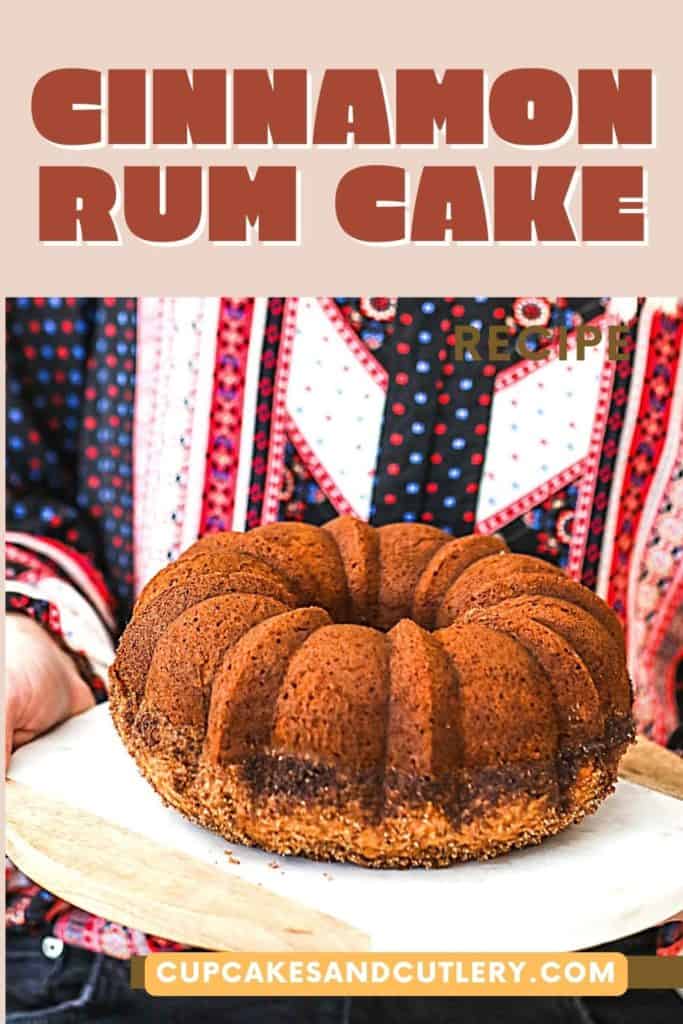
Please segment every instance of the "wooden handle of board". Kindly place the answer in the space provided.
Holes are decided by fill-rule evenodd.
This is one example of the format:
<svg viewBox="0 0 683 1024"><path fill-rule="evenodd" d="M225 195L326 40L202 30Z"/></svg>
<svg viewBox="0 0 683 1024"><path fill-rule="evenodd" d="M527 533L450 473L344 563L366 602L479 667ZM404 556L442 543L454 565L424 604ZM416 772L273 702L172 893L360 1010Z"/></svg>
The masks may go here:
<svg viewBox="0 0 683 1024"><path fill-rule="evenodd" d="M633 746L626 752L619 765L619 777L628 781L683 800L683 758L647 739L639 736Z"/></svg>
<svg viewBox="0 0 683 1024"><path fill-rule="evenodd" d="M214 950L285 952L311 951L350 952L369 950L369 936L342 922L178 852L172 851L143 837L62 802L49 798L22 784L6 780L6 819L7 853L17 866L39 885L82 908L112 921L132 922L143 931L195 947Z"/></svg>

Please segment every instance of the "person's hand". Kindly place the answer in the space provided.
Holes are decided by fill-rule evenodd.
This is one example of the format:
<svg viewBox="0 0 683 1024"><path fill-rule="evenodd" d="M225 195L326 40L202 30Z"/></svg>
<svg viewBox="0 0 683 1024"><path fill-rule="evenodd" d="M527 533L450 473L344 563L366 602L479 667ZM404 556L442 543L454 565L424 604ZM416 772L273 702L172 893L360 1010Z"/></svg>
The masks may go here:
<svg viewBox="0 0 683 1024"><path fill-rule="evenodd" d="M90 689L78 672L71 658L62 650L41 625L27 616L10 613L6 618L5 631L6 691L5 737L6 769L13 750L75 714L82 712L94 704L94 698Z"/></svg>

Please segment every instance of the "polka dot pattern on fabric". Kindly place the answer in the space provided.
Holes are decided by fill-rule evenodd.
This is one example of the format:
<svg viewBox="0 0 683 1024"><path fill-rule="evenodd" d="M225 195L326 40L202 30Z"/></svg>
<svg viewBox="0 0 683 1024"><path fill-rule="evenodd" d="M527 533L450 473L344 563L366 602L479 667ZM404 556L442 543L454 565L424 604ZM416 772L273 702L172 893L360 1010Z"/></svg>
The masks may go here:
<svg viewBox="0 0 683 1024"><path fill-rule="evenodd" d="M106 571L108 585L117 602L120 621L125 621L131 604L133 579L132 494L132 446L137 310L134 298L19 298L7 301L7 445L7 528L55 538L83 553Z"/></svg>
<svg viewBox="0 0 683 1024"><path fill-rule="evenodd" d="M458 535L471 532L476 524L478 498L487 446L495 380L498 371L521 360L514 343L521 328L548 325L572 328L603 311L605 299L558 299L554 300L477 296L468 298L400 299L393 346L382 350L390 378L373 503L373 520L379 524L400 520L426 522ZM505 326L510 340L508 361L488 361L487 330L492 326ZM461 355L456 348L456 330L465 327L482 333L478 344L478 360L465 346ZM530 350L548 342L532 335L527 341Z"/></svg>

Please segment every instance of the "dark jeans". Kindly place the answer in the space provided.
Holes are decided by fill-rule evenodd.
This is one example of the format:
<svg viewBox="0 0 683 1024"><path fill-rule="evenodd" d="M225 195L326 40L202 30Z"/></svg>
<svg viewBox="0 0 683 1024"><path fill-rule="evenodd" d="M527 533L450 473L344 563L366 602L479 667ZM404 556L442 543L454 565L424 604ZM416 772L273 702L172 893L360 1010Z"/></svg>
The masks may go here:
<svg viewBox="0 0 683 1024"><path fill-rule="evenodd" d="M91 1020L113 1024L123 1020L141 1024L184 1024L188 1022L235 1024L500 1024L632 1024L673 1024L683 1018L683 1001L673 992L630 992L618 999L527 998L425 998L322 999L318 998L157 998L129 988L129 964L66 946L59 957L50 960L43 952L40 939L7 934L7 1022L11 1024L77 1024ZM635 937L619 947L628 953L652 952L649 938Z"/></svg>

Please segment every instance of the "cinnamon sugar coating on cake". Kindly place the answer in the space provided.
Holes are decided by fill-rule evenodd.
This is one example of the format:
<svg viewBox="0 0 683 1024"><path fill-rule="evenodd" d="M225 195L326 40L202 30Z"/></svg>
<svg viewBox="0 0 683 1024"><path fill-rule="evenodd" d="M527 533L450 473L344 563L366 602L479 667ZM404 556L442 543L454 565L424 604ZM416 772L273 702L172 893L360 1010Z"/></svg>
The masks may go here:
<svg viewBox="0 0 683 1024"><path fill-rule="evenodd" d="M619 758L632 739L631 693L619 620L603 601L547 562L511 553L499 537L455 538L426 525L398 524L376 528L347 516L320 527L275 523L244 534L209 534L146 585L122 639L111 674L111 710L118 730L144 775L171 806L234 842L257 845L276 853L343 860L374 867L442 866L461 860L485 858L540 841L595 810L614 786Z"/></svg>

